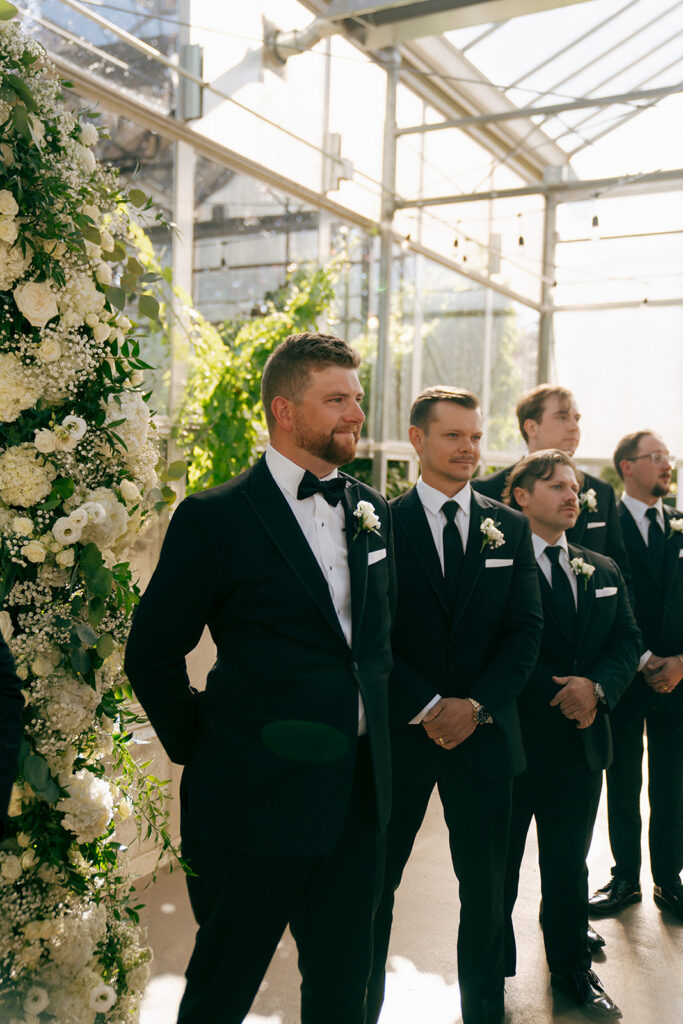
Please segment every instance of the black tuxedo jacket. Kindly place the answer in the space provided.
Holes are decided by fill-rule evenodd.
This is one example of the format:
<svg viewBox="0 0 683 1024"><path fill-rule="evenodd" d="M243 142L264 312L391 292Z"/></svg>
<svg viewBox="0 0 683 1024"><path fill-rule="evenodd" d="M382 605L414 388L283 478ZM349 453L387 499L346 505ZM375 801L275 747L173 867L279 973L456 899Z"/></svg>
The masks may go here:
<svg viewBox="0 0 683 1024"><path fill-rule="evenodd" d="M605 554L617 563L626 581L630 583L629 561L625 547L617 509L615 492L609 483L585 472L582 493L591 489L595 491L597 508L590 512L587 507L582 508L574 527L567 531L566 535L569 542L586 547L601 554ZM510 474L514 466L509 466L491 475L478 478L472 482L472 487L480 493L501 501ZM512 498L512 508L518 507Z"/></svg>
<svg viewBox="0 0 683 1024"><path fill-rule="evenodd" d="M683 653L683 533L671 530L671 520L683 518L683 514L664 506L665 534L665 557L663 574L654 573L647 556L647 546L629 510L621 501L617 507L631 566L635 616L642 634L643 651L650 649L658 657L666 657ZM624 703L632 702L641 703L646 699L656 708L667 713L683 715L683 681L670 694L658 694L647 685L639 673L623 699Z"/></svg>
<svg viewBox="0 0 683 1024"><path fill-rule="evenodd" d="M525 767L515 698L531 674L538 652L543 621L536 568L527 520L520 514L473 491L469 533L455 610L450 611L441 564L418 492L414 488L391 502L395 533L398 599L393 635L394 666L390 683L390 714L393 725L415 731L415 744L424 736L425 757L440 751L418 725L407 725L438 693L444 697L473 697L487 708L496 724L478 726L461 747L470 772L491 779L511 778ZM482 546L481 522L490 516L504 533L504 544L496 550Z"/></svg>
<svg viewBox="0 0 683 1024"><path fill-rule="evenodd" d="M230 482L185 499L173 516L155 572L134 617L124 666L138 697L172 760L186 765L181 792L186 825L229 849L274 856L314 856L332 849L343 827L352 783L358 727L358 690L363 696L371 746L379 823L385 826L390 808L390 775L386 685L391 665L390 622L394 577L391 526L387 503L377 492L349 477L344 499L352 596L353 643L348 645L333 606L328 585L288 503L262 460ZM328 762L296 760L275 751L264 740L264 728L285 721L302 721L334 728L346 747L344 755ZM184 658L196 645L207 624L218 652L204 692L192 691ZM361 533L356 537L353 513L359 499L372 502L381 521L380 535Z"/></svg>
<svg viewBox="0 0 683 1024"><path fill-rule="evenodd" d="M607 767L613 758L609 714L633 678L641 652L641 637L631 609L626 584L620 571L612 560L583 547L569 544L569 558L580 557L596 567L594 573L585 583L581 576L577 576L577 615L575 629L570 630L567 623L560 621L551 587L541 569L537 568L543 603L544 627L539 658L530 680L520 695L519 705L525 747L530 762L539 763L547 770L553 763L585 760L593 771L599 771ZM559 708L549 705L561 688L553 682L552 676L583 676L601 684L607 703L599 702L595 719L590 728L579 730L575 721L565 718Z"/></svg>
<svg viewBox="0 0 683 1024"><path fill-rule="evenodd" d="M6 643L0 634L0 839L4 830L4 824L12 786L16 775L18 754L20 749L23 726L22 721L23 698L21 692L21 682L15 672L12 658Z"/></svg>

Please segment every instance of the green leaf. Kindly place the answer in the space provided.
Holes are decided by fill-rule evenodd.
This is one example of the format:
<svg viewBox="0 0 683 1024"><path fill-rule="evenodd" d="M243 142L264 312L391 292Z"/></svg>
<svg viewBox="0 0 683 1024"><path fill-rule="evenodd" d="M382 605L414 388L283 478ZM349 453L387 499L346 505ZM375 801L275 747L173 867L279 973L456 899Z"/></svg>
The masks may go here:
<svg viewBox="0 0 683 1024"><path fill-rule="evenodd" d="M144 268L134 257L130 257L127 261L126 268L126 272L136 277L146 274Z"/></svg>
<svg viewBox="0 0 683 1024"><path fill-rule="evenodd" d="M102 556L96 544L91 542L87 544L82 548L79 560L80 566L85 575L89 571L94 571L103 565L103 561Z"/></svg>
<svg viewBox="0 0 683 1024"><path fill-rule="evenodd" d="M38 110L38 106L30 90L24 81L16 75L10 73L6 75L6 80L11 87L24 103L26 107L29 111L34 112Z"/></svg>
<svg viewBox="0 0 683 1024"><path fill-rule="evenodd" d="M70 478L59 478L52 484L52 490L64 499L71 497L74 491L74 481Z"/></svg>
<svg viewBox="0 0 683 1024"><path fill-rule="evenodd" d="M158 320L159 314L159 303L153 296L146 294L140 295L138 302L138 309L141 316L146 317L152 320Z"/></svg>
<svg viewBox="0 0 683 1024"><path fill-rule="evenodd" d="M85 623L78 623L75 628L79 638L86 647L92 647L98 641L98 635L92 627Z"/></svg>
<svg viewBox="0 0 683 1024"><path fill-rule="evenodd" d="M86 675L90 668L90 657L87 651L80 647L72 650L70 658L72 666L77 672L84 676Z"/></svg>
<svg viewBox="0 0 683 1024"><path fill-rule="evenodd" d="M10 21L17 13L17 8L6 0L0 0L0 21Z"/></svg>
<svg viewBox="0 0 683 1024"><path fill-rule="evenodd" d="M172 504L176 499L176 494L174 490L168 486L164 486L161 491L163 498L166 503Z"/></svg>
<svg viewBox="0 0 683 1024"><path fill-rule="evenodd" d="M101 235L98 229L94 225L86 224L82 229L83 236L89 241L100 246L101 242Z"/></svg>
<svg viewBox="0 0 683 1024"><path fill-rule="evenodd" d="M22 103L17 103L13 109L13 118L16 130L20 134L28 141L31 137L28 119L28 112L26 107Z"/></svg>
<svg viewBox="0 0 683 1024"><path fill-rule="evenodd" d="M46 760L41 756L34 753L30 753L23 762L22 771L26 780L33 788L38 790L46 786L50 779L49 769Z"/></svg>
<svg viewBox="0 0 683 1024"><path fill-rule="evenodd" d="M111 286L106 289L106 296L111 305L120 310L124 309L126 301L126 296L124 291L121 287Z"/></svg>
<svg viewBox="0 0 683 1024"><path fill-rule="evenodd" d="M98 628L105 613L106 609L105 601L100 596L92 596L89 601L88 616L90 624L94 629Z"/></svg>
<svg viewBox="0 0 683 1024"><path fill-rule="evenodd" d="M97 654L104 660L110 656L115 651L115 641L111 634L105 633L98 639L96 647Z"/></svg>
<svg viewBox="0 0 683 1024"><path fill-rule="evenodd" d="M186 463L182 460L176 460L167 467L165 474L165 478L168 480L178 480L184 477L186 470Z"/></svg>
<svg viewBox="0 0 683 1024"><path fill-rule="evenodd" d="M131 203L138 208L144 207L149 199L141 189L134 188L129 191L128 196Z"/></svg>

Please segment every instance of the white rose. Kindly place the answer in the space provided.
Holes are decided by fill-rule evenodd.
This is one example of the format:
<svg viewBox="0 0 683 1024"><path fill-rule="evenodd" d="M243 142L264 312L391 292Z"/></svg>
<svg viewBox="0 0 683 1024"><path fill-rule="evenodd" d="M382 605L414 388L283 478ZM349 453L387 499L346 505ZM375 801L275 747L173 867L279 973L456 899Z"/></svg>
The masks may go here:
<svg viewBox="0 0 683 1024"><path fill-rule="evenodd" d="M91 990L89 1001L90 1008L100 1013L105 1013L115 1004L117 997L115 990L110 986L103 983L97 986Z"/></svg>
<svg viewBox="0 0 683 1024"><path fill-rule="evenodd" d="M47 454L53 452L56 447L56 439L54 433L47 428L41 428L35 432L34 439L34 444L37 450L43 454Z"/></svg>
<svg viewBox="0 0 683 1024"><path fill-rule="evenodd" d="M83 526L74 521L73 513L69 516L58 519L52 528L52 534L57 542L67 545L77 543L80 539Z"/></svg>
<svg viewBox="0 0 683 1024"><path fill-rule="evenodd" d="M121 480L120 489L121 495L126 502L135 502L141 500L141 494L139 489L135 483L127 479Z"/></svg>
<svg viewBox="0 0 683 1024"><path fill-rule="evenodd" d="M21 856L21 865L23 870L26 871L30 870L35 864L37 860L37 855L35 849L27 849Z"/></svg>
<svg viewBox="0 0 683 1024"><path fill-rule="evenodd" d="M10 881L14 881L20 877L22 870L20 859L16 856L12 854L8 854L3 860L0 870L4 878Z"/></svg>
<svg viewBox="0 0 683 1024"><path fill-rule="evenodd" d="M87 146L91 146L97 143L99 135L95 126L89 123L86 123L81 126L80 138L82 143Z"/></svg>
<svg viewBox="0 0 683 1024"><path fill-rule="evenodd" d="M44 327L58 312L56 299L49 286L46 282L28 282L15 287L13 293L16 305L28 321L35 327Z"/></svg>
<svg viewBox="0 0 683 1024"><path fill-rule="evenodd" d="M10 615L5 609L0 612L0 634L7 643L13 634L14 628Z"/></svg>
<svg viewBox="0 0 683 1024"><path fill-rule="evenodd" d="M39 347L36 353L37 357L41 363L46 364L52 363L56 361L61 357L62 353L61 347L58 341L54 338L46 338ZM36 323L34 326L38 326Z"/></svg>
<svg viewBox="0 0 683 1024"><path fill-rule="evenodd" d="M3 189L0 192L0 215L11 217L15 217L19 210L17 202L12 193L9 190ZM3 157L4 155L4 149L8 149L9 147L3 146Z"/></svg>
<svg viewBox="0 0 683 1024"><path fill-rule="evenodd" d="M31 540L21 548L21 554L31 562L34 563L44 562L47 553L43 544L36 540Z"/></svg>
<svg viewBox="0 0 683 1024"><path fill-rule="evenodd" d="M110 328L108 324L101 323L97 323L93 330L93 336L98 343L101 343L105 341L109 338Z"/></svg>
<svg viewBox="0 0 683 1024"><path fill-rule="evenodd" d="M13 152L10 146L4 143L0 143L0 157L3 163L8 167L12 166L14 162Z"/></svg>
<svg viewBox="0 0 683 1024"><path fill-rule="evenodd" d="M107 263L100 262L95 270L95 276L98 282L99 283L104 286L109 286L112 282L112 273L111 269Z"/></svg>
<svg viewBox="0 0 683 1024"><path fill-rule="evenodd" d="M679 518L670 520L669 525L672 533L683 532L683 518Z"/></svg>
<svg viewBox="0 0 683 1024"><path fill-rule="evenodd" d="M56 556L56 563L62 567L68 567L73 566L75 557L73 548L64 548Z"/></svg>
<svg viewBox="0 0 683 1024"><path fill-rule="evenodd" d="M0 219L0 240L10 244L14 243L18 236L18 228L16 222L12 219Z"/></svg>
<svg viewBox="0 0 683 1024"><path fill-rule="evenodd" d="M12 525L12 529L14 533L20 536L30 536L33 531L33 525L32 520L27 517L20 516L13 518Z"/></svg>
<svg viewBox="0 0 683 1024"><path fill-rule="evenodd" d="M73 523L82 529L87 525L90 520L89 519L88 510L81 507L78 507L71 512L69 517Z"/></svg>

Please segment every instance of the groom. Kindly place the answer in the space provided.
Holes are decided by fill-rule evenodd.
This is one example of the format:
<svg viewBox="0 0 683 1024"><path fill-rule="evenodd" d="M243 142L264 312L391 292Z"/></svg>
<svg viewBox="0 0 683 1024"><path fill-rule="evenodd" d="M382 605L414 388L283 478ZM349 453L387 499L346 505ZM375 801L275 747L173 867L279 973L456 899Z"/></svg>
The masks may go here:
<svg viewBox="0 0 683 1024"><path fill-rule="evenodd" d="M366 984L370 968L373 912L383 852L381 836L389 815L390 783L386 685L391 663L389 636L394 572L389 512L381 495L336 469L353 459L363 419L358 353L337 337L308 333L288 337L270 356L262 378L262 397L271 441L262 459L238 478L186 499L174 514L155 573L139 605L128 643L125 669L171 760L186 765L181 786L183 851L195 874L188 877L189 894L199 927L178 1024L238 1024L245 1018L287 924L297 944L302 982L301 1024L364 1024ZM217 659L202 694L191 688L184 658L196 645L206 624L217 647Z"/></svg>

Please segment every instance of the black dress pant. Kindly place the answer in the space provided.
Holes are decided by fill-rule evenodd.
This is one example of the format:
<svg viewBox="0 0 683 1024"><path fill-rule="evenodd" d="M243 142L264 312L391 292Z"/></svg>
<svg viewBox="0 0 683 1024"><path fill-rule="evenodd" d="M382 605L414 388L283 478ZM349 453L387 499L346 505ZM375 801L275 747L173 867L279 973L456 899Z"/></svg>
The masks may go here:
<svg viewBox="0 0 683 1024"><path fill-rule="evenodd" d="M602 773L590 770L586 764L572 758L565 764L555 759L547 748L543 756L534 755L527 746L528 768L513 782L513 799L505 887L505 974L510 977L516 973L516 947L512 917L518 891L520 869L531 819L536 819L543 904L543 930L547 962L551 973L567 973L590 967L591 961L587 946L588 906L588 875L586 859L591 840L600 797Z"/></svg>
<svg viewBox="0 0 683 1024"><path fill-rule="evenodd" d="M683 720L680 714L667 709L665 702L658 701L637 678L617 706L611 716L614 756L607 774L608 815L610 844L615 862L614 873L634 883L639 881L641 862L641 831L640 796L642 784L643 736L647 729L650 819L649 824L649 849L652 874L655 884L666 887L677 884L683 867Z"/></svg>
<svg viewBox="0 0 683 1024"><path fill-rule="evenodd" d="M209 838L198 838L188 829L183 836L183 852L197 876L186 877L192 907L199 926L195 947L186 972L187 983L177 1024L240 1024L247 1015L287 924L296 942L301 976L301 1024L365 1024L365 999L372 952L372 924L381 882L384 844L377 831L369 748L365 739L360 741L351 803L344 830L336 846L326 855L309 858L263 857L212 848Z"/></svg>
<svg viewBox="0 0 683 1024"><path fill-rule="evenodd" d="M392 767L393 785L392 814L387 835L387 854L384 888L375 920L373 964L368 993L368 1024L377 1024L384 996L386 963L393 915L394 896L426 811L434 785L438 787L448 828L451 857L459 883L460 917L457 951L457 965L463 1024L498 1024L503 1015L503 886L512 783L507 780L491 781L473 777L466 770L462 749L442 750L429 739L420 726L412 726L392 736Z"/></svg>

